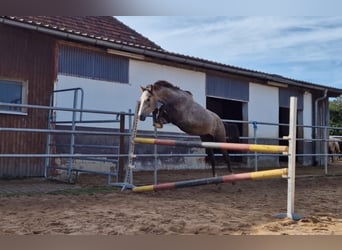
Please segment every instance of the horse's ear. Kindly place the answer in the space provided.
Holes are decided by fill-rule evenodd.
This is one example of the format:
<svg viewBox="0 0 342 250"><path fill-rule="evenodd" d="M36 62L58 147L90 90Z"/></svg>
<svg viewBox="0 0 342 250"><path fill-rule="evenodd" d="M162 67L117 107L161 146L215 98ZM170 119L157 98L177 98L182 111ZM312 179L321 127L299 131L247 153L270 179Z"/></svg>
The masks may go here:
<svg viewBox="0 0 342 250"><path fill-rule="evenodd" d="M153 92L153 86L152 85L148 85L145 87L140 86L142 87L140 87L143 92L146 91L148 91L152 96Z"/></svg>
<svg viewBox="0 0 342 250"><path fill-rule="evenodd" d="M153 91L153 86L152 85L148 85L147 87L140 86L140 87L142 91L142 92L146 91L150 92L151 95Z"/></svg>

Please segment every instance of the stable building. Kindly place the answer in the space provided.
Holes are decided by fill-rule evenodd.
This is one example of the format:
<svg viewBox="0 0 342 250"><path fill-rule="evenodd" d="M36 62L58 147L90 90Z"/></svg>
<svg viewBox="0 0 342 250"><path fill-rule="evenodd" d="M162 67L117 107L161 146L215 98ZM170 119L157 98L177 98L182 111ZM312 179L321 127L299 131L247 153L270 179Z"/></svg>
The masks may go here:
<svg viewBox="0 0 342 250"><path fill-rule="evenodd" d="M287 126L268 126L267 123L282 124L288 123L290 96L296 96L298 100L298 126L298 135L297 152L309 155L297 158L303 165L321 164L313 154L324 152L322 143L315 143L313 139L323 139L325 135L323 129L316 129L309 126L329 126L329 98L341 95L342 90L331 87L288 78L283 76L246 69L167 51L113 17L26 16L0 16L0 103L9 103L48 106L52 104L57 107L79 107L74 101L74 95L62 91L68 89L82 89L82 108L109 111L133 112L140 94L140 85L147 85L159 80L166 80L184 89L192 92L195 100L205 107L217 113L222 119L243 121L247 123L236 123L240 136L251 142L256 130L259 143L279 144L277 139L288 134ZM4 132L0 130L0 176L42 176L44 171L44 158L11 158L1 157L5 154L44 154L46 149L46 134L22 132L16 133ZM27 128L48 129L48 110L28 109L22 107L0 106L0 128ZM70 114L57 110L54 115L57 121L69 119ZM138 128L142 131L153 131L152 122L141 122ZM174 126L168 124L162 131L176 133L181 132ZM108 125L101 123L93 123L86 126L106 129ZM85 118L94 118L95 114L84 114ZM51 104L51 96L55 97Z"/></svg>

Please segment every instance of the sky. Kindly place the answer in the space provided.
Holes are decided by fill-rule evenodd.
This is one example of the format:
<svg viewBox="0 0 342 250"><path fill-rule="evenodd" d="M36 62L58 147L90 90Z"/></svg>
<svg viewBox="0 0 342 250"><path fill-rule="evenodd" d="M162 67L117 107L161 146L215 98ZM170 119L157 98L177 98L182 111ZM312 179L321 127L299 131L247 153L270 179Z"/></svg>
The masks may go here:
<svg viewBox="0 0 342 250"><path fill-rule="evenodd" d="M274 16L244 16L238 17L230 16L116 16L116 18L168 51L209 60L225 64L282 76L294 79L342 89L342 16L310 16L304 17Z"/></svg>

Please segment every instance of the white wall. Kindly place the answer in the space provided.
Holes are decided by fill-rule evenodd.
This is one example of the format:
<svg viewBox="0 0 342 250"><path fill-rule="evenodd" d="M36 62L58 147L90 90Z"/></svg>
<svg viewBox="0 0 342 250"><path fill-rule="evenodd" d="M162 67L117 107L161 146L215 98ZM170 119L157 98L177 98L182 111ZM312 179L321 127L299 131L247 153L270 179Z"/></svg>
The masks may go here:
<svg viewBox="0 0 342 250"><path fill-rule="evenodd" d="M101 81L62 75L58 75L58 79L56 85L56 89L76 88L79 87L84 90L84 108L108 111L124 112L135 111L136 104L141 94L140 86L145 86L160 80L166 80L186 90L191 91L196 101L205 107L206 103L205 86L205 73L151 63L134 60L130 60L129 77L129 84ZM248 120L265 122L278 123L279 109L278 88L254 83L250 83L250 94L248 106ZM267 138L278 137L278 126L263 126L259 125L257 132L257 136ZM59 107L72 107L72 94L62 93L57 95L55 106ZM311 93L304 96L304 124L311 124L311 115L306 115L311 113ZM144 122L139 122L138 130L153 130L152 119L148 119ZM57 112L57 120L71 120L71 112ZM108 119L109 115L101 116L93 114L83 114L83 119ZM159 131L170 132L179 132L180 130L172 125L166 125ZM88 124L89 126L110 127L118 127L118 124ZM304 134L305 138L312 135L310 129L305 129ZM249 125L249 136L253 136L253 126Z"/></svg>
<svg viewBox="0 0 342 250"><path fill-rule="evenodd" d="M248 120L251 121L267 122L274 123L278 123L279 117L279 101L278 88L276 87L262 85L260 84L250 83L249 92L248 115ZM278 126L271 126L259 125L257 131L257 137L272 138L278 138ZM249 125L249 137L253 136L253 125Z"/></svg>
<svg viewBox="0 0 342 250"><path fill-rule="evenodd" d="M200 72L192 71L173 67L139 61L131 60L130 65L129 77L130 81L135 88L139 90L135 97L135 101L139 99L140 95L140 85L145 86L153 83L159 80L165 80L185 90L191 91L193 95L196 102L200 103L204 108L206 104L205 87L205 74ZM152 119L148 119L143 122L139 122L138 128L144 130L153 130L152 123ZM164 125L164 128L160 131L167 132L181 132L178 128L171 124L169 125Z"/></svg>
<svg viewBox="0 0 342 250"><path fill-rule="evenodd" d="M134 112L141 93L140 86L145 86L153 83L159 80L166 80L186 90L191 91L196 101L204 106L206 102L205 91L205 74L203 73L150 63L134 60L130 60L129 73L129 84L116 83L62 75L58 75L55 89L82 88L84 91L84 101L83 108L86 109L122 112L128 112L130 108ZM71 108L73 104L73 94L69 93L61 93L57 94L55 102L55 107L64 107ZM153 130L152 119L148 119L144 122L139 122L138 129L145 130ZM108 119L113 116L104 115L88 114L83 114L83 120L90 119ZM63 112L59 111L57 114L57 120L71 120L71 112ZM162 131L169 132L179 132L180 130L172 125L165 125ZM109 127L118 127L118 124L88 124L88 126Z"/></svg>
<svg viewBox="0 0 342 250"><path fill-rule="evenodd" d="M312 113L313 109L312 104L312 94L306 91L305 91L303 95L303 125L307 125L311 126L312 124ZM303 132L303 138L308 140L303 142L303 152L301 153L308 154L312 154L312 148L313 142L307 139L312 139L312 128L310 127L304 127ZM309 166L313 164L313 158L310 156L304 156L299 158L304 166Z"/></svg>
<svg viewBox="0 0 342 250"><path fill-rule="evenodd" d="M138 95L138 91L135 91L132 85L94 80L69 76L58 75L56 86L57 90L72 88L82 88L84 91L84 99L83 108L86 109L106 111L127 112L131 109L134 111L134 101L136 100L131 97L134 95ZM71 108L73 104L73 92L65 93L63 92L56 95L55 106L58 107L66 107ZM117 116L107 115L103 115L87 113L83 113L83 120L96 119L115 119ZM57 120L71 120L71 112L56 112ZM86 126L111 127L118 127L117 124L90 124L82 124ZM80 108L80 100L77 107Z"/></svg>
<svg viewBox="0 0 342 250"><path fill-rule="evenodd" d="M311 126L312 124L312 94L306 91L305 90L303 97L303 125L307 125ZM312 137L312 128L306 128L305 126L304 131L304 135L302 136L306 139L311 139Z"/></svg>

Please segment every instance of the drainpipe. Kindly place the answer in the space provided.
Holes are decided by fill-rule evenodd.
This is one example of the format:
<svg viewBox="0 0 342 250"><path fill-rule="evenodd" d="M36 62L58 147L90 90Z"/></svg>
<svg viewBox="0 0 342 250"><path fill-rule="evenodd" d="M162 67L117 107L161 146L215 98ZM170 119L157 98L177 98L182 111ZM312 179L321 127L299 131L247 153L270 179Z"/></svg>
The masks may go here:
<svg viewBox="0 0 342 250"><path fill-rule="evenodd" d="M315 126L319 126L318 125L318 103L323 100L327 98L328 89L324 89L324 94L323 96L316 99L315 102ZM319 132L319 128L317 127L315 129L315 139L319 138L318 137ZM321 144L319 141L316 141L316 145L315 150L316 152L317 150ZM327 165L327 161L325 159L325 164L326 166ZM328 149L324 149L324 153L326 153L326 150ZM319 160L320 158L322 156L319 156ZM327 167L325 166L325 170ZM326 143L323 144L326 145Z"/></svg>
<svg viewBox="0 0 342 250"><path fill-rule="evenodd" d="M324 94L323 96L316 99L315 102L315 124L317 127L318 121L318 102L319 102L325 99L327 96L328 89L324 89Z"/></svg>

